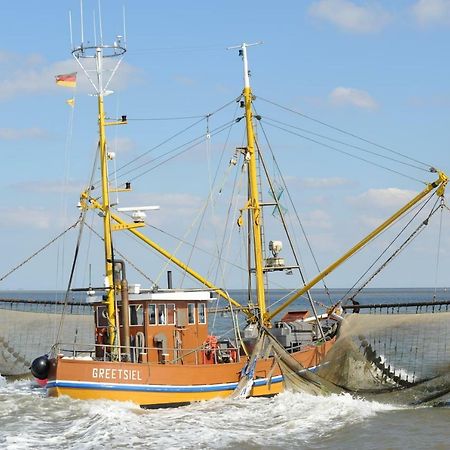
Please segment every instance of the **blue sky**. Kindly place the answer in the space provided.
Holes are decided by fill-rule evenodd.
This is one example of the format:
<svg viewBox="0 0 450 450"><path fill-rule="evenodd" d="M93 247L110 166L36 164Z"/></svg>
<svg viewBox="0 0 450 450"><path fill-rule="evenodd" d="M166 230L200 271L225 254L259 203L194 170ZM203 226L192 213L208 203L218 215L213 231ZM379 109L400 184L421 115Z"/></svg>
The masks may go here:
<svg viewBox="0 0 450 450"><path fill-rule="evenodd" d="M129 115L129 125L108 130L110 146L117 154L116 167L122 166L197 120L189 119L156 121L143 119L203 116L230 102L226 110L210 118L211 129L234 117L234 100L242 91L242 66L235 50L227 52L226 47L246 42L264 42L248 50L256 110L263 118L264 130L273 134L272 148L280 151L279 162L321 268L325 267L376 224L421 189L423 184L278 130L270 118L365 148L369 146L297 115L289 115L264 100L267 99L449 172L450 118L450 0L349 1L345 0L287 1L281 3L229 1L225 2L135 2L101 1L103 41L112 42L117 34L123 34L122 12L125 7L128 52L113 84L114 94L106 99L109 116ZM79 2L8 2L1 7L0 80L2 166L0 216L2 258L0 262L0 277L76 220L79 191L89 178L96 141L96 105L88 83L72 59L68 15L72 9L74 43L80 42ZM243 131L220 134L133 182L133 193L120 196L120 205L159 204L162 210L151 214L151 224L192 242L196 236L190 227L208 194L216 168L225 174L235 147L243 144ZM441 219L437 213L431 226L372 286L449 286L447 267L450 262L449 213L446 209ZM0 289L52 289L64 285L74 237L69 237L3 281ZM349 287L390 238L389 234L329 279L330 286ZM225 222L224 210L208 214L196 241L198 246L213 253ZM74 110L65 103L73 91L55 85L54 75L79 70ZM128 256L137 258L153 280L165 270L160 260L130 249L124 240ZM93 24L98 17L98 1L84 1L85 40L94 41ZM172 143L141 158L141 163L207 131L205 121ZM432 181L432 175L382 159L381 164L421 181ZM82 262L87 268L91 263L94 282L101 280L101 263L95 258L100 252L88 238L83 245L92 246L91 255ZM230 271L215 280L229 288L245 285L243 275ZM153 236L185 259L192 257L189 248L181 249L165 234ZM200 272L211 274L219 272L205 255L191 261ZM241 243L239 233L230 240L229 259L237 259ZM308 278L316 273L306 250L300 250ZM278 274L276 287L294 287L297 281ZM265 239L279 239L271 215ZM230 190L235 171L224 182L224 191ZM76 281L79 285L86 281L86 268ZM391 156L379 148L369 148Z"/></svg>

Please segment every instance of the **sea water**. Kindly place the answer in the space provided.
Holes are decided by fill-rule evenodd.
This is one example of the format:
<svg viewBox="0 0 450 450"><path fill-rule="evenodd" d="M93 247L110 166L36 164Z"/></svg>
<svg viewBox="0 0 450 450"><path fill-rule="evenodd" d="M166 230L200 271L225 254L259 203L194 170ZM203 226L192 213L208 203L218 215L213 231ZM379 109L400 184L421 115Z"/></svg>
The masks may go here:
<svg viewBox="0 0 450 450"><path fill-rule="evenodd" d="M104 448L197 449L381 449L450 449L450 407L410 407L386 404L354 398L349 395L333 395L326 397L316 397L305 394L285 392L273 398L237 400L219 399L174 409L144 410L131 403L104 401L80 401L67 398L47 398L44 390L30 380L8 380L0 377L0 449L100 449ZM425 301L435 294L429 290L372 290L370 301L374 303L400 301ZM438 299L448 299L449 292L438 292Z"/></svg>
<svg viewBox="0 0 450 450"><path fill-rule="evenodd" d="M271 399L213 400L174 409L144 410L133 404L107 401L82 401L65 398L47 398L44 391L25 380L8 382L0 379L0 448L11 449L114 449L123 448L144 449L295 449L448 449L450 440L450 408L416 408L400 407L352 398L348 395L332 395L328 397L315 397L305 394L283 393Z"/></svg>

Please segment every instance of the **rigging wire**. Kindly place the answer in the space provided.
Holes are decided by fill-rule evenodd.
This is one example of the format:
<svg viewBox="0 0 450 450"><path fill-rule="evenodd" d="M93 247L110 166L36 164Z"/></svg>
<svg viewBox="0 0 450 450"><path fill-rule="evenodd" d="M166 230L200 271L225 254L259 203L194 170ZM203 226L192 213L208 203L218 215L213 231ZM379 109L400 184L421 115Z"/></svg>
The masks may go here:
<svg viewBox="0 0 450 450"><path fill-rule="evenodd" d="M340 301L346 304L354 299L387 265L396 257L423 231L425 226L428 225L429 220L439 208L435 209L438 199L435 203L426 219L419 224L419 225L391 256L362 284L350 297L346 298L346 297L382 257L407 228L423 209L431 199L431 195L423 204L394 238L391 242L354 284L342 297Z"/></svg>
<svg viewBox="0 0 450 450"><path fill-rule="evenodd" d="M196 115L192 116L188 116L170 117L164 117L144 118L127 118L127 122L134 121L166 121L177 120L198 119L203 119L207 116L203 115Z"/></svg>
<svg viewBox="0 0 450 450"><path fill-rule="evenodd" d="M426 184L426 182L391 168L359 156L338 148L309 137L284 128L273 124L267 123L268 125L286 132L295 135L304 139L340 153L344 154L351 157L365 162L371 165L378 167L406 178L420 183L422 184Z"/></svg>
<svg viewBox="0 0 450 450"><path fill-rule="evenodd" d="M300 275L300 277L304 286L306 285L306 279L303 271L301 268L299 260L292 241L290 233L288 231L287 226L282 208L281 208L273 185L268 173L261 150L257 142L255 141L256 146L259 158L266 176L273 199L274 198L283 226L286 235ZM315 317L316 318L317 326L323 339L325 339L325 337L317 315L317 313L310 290L309 289L306 293Z"/></svg>
<svg viewBox="0 0 450 450"><path fill-rule="evenodd" d="M160 143L128 162L117 169L119 173L125 168L134 163L155 150L160 147L194 127L208 118L214 115L227 107L232 104L238 101L240 97L238 97L217 108L213 112L200 116L192 116L192 118L198 118L198 120L179 131L175 133ZM139 120L156 120L154 119L128 119L128 121ZM187 119L190 117L182 117L178 119ZM157 119L160 120L169 120L167 119Z"/></svg>
<svg viewBox="0 0 450 450"><path fill-rule="evenodd" d="M213 178L209 175L210 183L209 193L202 212L199 225L192 245L187 264L189 265L193 254L194 247L197 241L200 231L201 224L203 223L206 213L209 204L211 207L211 213L214 220L214 200L215 196L213 194L218 179L219 171L231 133L231 127L230 127L225 141L222 150ZM211 174L210 159L209 157L211 153L211 137L212 135L209 124L210 116L207 117L206 136L208 169L208 173ZM222 260L222 252L217 245L217 239L215 239L217 255L214 255L217 260L217 270L215 280L218 276L218 272L220 272L222 283L226 283L221 262ZM218 195L220 195L230 172L231 164L229 164L225 174L221 182L216 189ZM236 116L239 105L236 105L232 123L236 123ZM214 227L214 232L217 230ZM186 275L184 274L183 281ZM226 288L225 284L222 286Z"/></svg>
<svg viewBox="0 0 450 450"><path fill-rule="evenodd" d="M68 305L69 295L75 273L76 264L78 259L79 251L81 244L82 233L86 215L86 210L82 210L80 214L79 221L80 225L73 259L70 273L65 294L64 303L61 313L60 321L57 333L56 334L56 342L58 342L62 331L66 310Z"/></svg>
<svg viewBox="0 0 450 450"><path fill-rule="evenodd" d="M415 164L409 163L392 157L386 156L380 153L366 149L362 147L352 144L318 133L290 124L265 116L262 118L266 121L267 120L310 134L330 141L336 143L344 145L378 157L382 158L413 168L426 172L429 172L429 169L426 169Z"/></svg>
<svg viewBox="0 0 450 450"><path fill-rule="evenodd" d="M402 153L385 146L376 143L372 141L345 130L322 121L314 118L308 115L284 106L270 100L260 97L257 98L261 100L271 104L287 111L295 114L305 118L316 123L318 123L341 133L345 134L389 152L395 154L404 158L422 165L428 169L432 168L432 165L426 163L416 159L408 156Z"/></svg>
<svg viewBox="0 0 450 450"><path fill-rule="evenodd" d="M173 153L183 147L191 143L193 144L186 148L171 156L161 162L131 178L130 181L133 181L145 175L151 171L168 162L194 148L200 144L202 136L200 136L188 142L169 151L152 161L145 163L140 167L147 165L156 161L156 160ZM211 131L211 136L214 136L232 127L237 122L233 121L225 124L220 127L216 128L212 133Z"/></svg>
<svg viewBox="0 0 450 450"><path fill-rule="evenodd" d="M136 171L144 166L155 162L181 149L182 150L153 166L133 177L127 180L131 182L143 176L162 165L183 154L199 145L202 141L205 135L201 135L183 144L178 146L173 149L168 151L152 160L148 161L137 168L131 169L127 172L119 176L118 178L123 178L124 176ZM234 121L228 122L217 128L212 132L211 131L211 136L214 136L228 129L232 128L234 124L240 120L240 117ZM182 148L189 144L193 144L186 148ZM98 187L99 183L98 181L94 187Z"/></svg>
<svg viewBox="0 0 450 450"><path fill-rule="evenodd" d="M433 300L435 300L437 295L437 287L439 270L440 260L441 239L442 235L442 231L443 213L444 198L442 197L441 196L439 208L441 213L440 216L439 229L438 238L437 253L436 257L435 276L435 280L434 293Z"/></svg>
<svg viewBox="0 0 450 450"><path fill-rule="evenodd" d="M216 45L199 46L185 47L166 47L150 48L146 48L128 51L128 55L139 55L151 53L161 53L176 52L185 53L200 52L211 51L222 50L227 46L223 45L216 44Z"/></svg>
<svg viewBox="0 0 450 450"><path fill-rule="evenodd" d="M232 188L230 194L223 230L219 245L216 247L217 255L217 265L214 278L216 279L220 277L224 285L226 278L223 262L227 260L230 256L231 247L233 236L233 232L232 227L229 226L232 219L232 217L238 217L237 212L239 208L239 201L232 201L238 197L235 192L240 193L241 191L243 176L243 171L236 171L233 182ZM227 173L227 177L231 170L235 165L233 161L233 157L228 166ZM223 189L223 185L219 187L218 193L221 193ZM240 259L241 254L234 259ZM242 246L239 246L239 250L241 250ZM244 269L242 273L246 272ZM236 159L236 165L238 162Z"/></svg>
<svg viewBox="0 0 450 450"><path fill-rule="evenodd" d="M83 208L80 213L79 220L80 225L74 254L70 273L65 294L64 303L61 313L60 321L58 329L56 342L58 342L62 331L66 310L68 305L69 295L75 273L75 270L78 259L79 251L81 245L81 241L88 210L87 208ZM88 186L92 187L93 180L95 175L95 171L97 167L99 157L100 141L99 141L96 148L92 169Z"/></svg>
<svg viewBox="0 0 450 450"><path fill-rule="evenodd" d="M205 117L202 118L191 124L183 129L172 135L163 141L141 154L135 158L124 164L116 170L120 173L124 169L142 158L172 140L205 120ZM129 171L124 174L120 175L122 177L130 172ZM132 169L135 170L137 169Z"/></svg>
<svg viewBox="0 0 450 450"><path fill-rule="evenodd" d="M194 247L197 251L203 252L205 254L209 256L216 257L216 255L200 247L194 246L189 242L164 230L146 222L146 226L153 229L158 232L171 238L186 245ZM242 271L245 271L246 269L230 261L224 260L222 257L222 259L226 264L231 265L236 268Z"/></svg>
<svg viewBox="0 0 450 450"><path fill-rule="evenodd" d="M226 248L230 249L231 243L231 232L230 235L229 245L225 247L226 232L230 219L230 215L232 204L231 200L228 209L220 246L217 238L217 234L215 240L216 246L214 255L217 260L217 264L214 279L220 279L224 288L226 288L226 282L225 271L222 263L224 260L223 256L224 250ZM230 128L223 145L221 155L212 181L210 184L210 192L213 192L213 188L217 185L216 192L217 192L216 197L220 196L231 173L233 166L233 157L229 162L227 168L220 181L218 180L219 172L231 135L231 128ZM235 121L239 107L239 103L237 103L234 113L233 118ZM211 197L211 205L214 207L214 199ZM214 208L212 214L214 220ZM212 272L212 266L208 273ZM235 188L235 184L233 186L233 193ZM236 184L236 174L234 182ZM216 232L216 228L214 226L214 232ZM235 197L232 194L231 199ZM229 254L228 252L226 258L228 258Z"/></svg>
<svg viewBox="0 0 450 450"><path fill-rule="evenodd" d="M134 268L136 272L137 272L151 283L156 286L156 282L152 280L149 276L145 274L145 272L138 267L129 259L121 252L115 248L114 250L121 258L127 262L127 264ZM94 229L92 225L86 224L86 225L92 232L94 234L104 242L104 238Z"/></svg>
<svg viewBox="0 0 450 450"><path fill-rule="evenodd" d="M206 142L206 157L208 165L209 187L209 191L208 196L202 209L201 213L198 218L199 222L194 238L193 245L196 245L198 239L200 234L200 229L205 218L207 208L209 203L213 209L214 205L212 196L212 192L213 186L211 180L210 156L211 148L210 120L210 116L207 116L206 121L205 144ZM193 254L193 248L192 246L187 259L186 265L190 266ZM184 272L181 281L181 286L182 286L187 276L187 272ZM195 222L193 222L191 229L192 228Z"/></svg>
<svg viewBox="0 0 450 450"><path fill-rule="evenodd" d="M60 192L60 203L61 215L64 220L68 222L68 208L66 194L69 183L70 163L70 152L73 142L73 133L75 117L76 95L76 87L75 87L72 94L72 102L69 109L67 131L64 148L64 175L63 188ZM61 246L58 246L57 252L56 263L55 292L55 300L56 300L58 288L63 285L63 269L65 261L65 246L63 241ZM56 303L54 308L56 313Z"/></svg>
<svg viewBox="0 0 450 450"><path fill-rule="evenodd" d="M304 238L310 253L315 265L317 271L320 273L321 271L320 267L316 258L310 241L307 235L302 222L299 215L289 191L276 159L274 153L263 124L260 123L260 126L273 159L276 168L280 176L282 183L294 212L296 218L298 222ZM329 299L330 305L332 304L331 295L324 279L323 278L322 283L325 289L325 291Z"/></svg>
<svg viewBox="0 0 450 450"><path fill-rule="evenodd" d="M92 169L89 179L86 185L90 187L90 191L92 188L92 184L98 164L99 154L99 142L97 145L93 156ZM87 250L85 258L85 268L86 268L90 267L88 263L90 254L91 242L92 235L90 234L89 233L87 248ZM85 272L83 276L85 280L86 275L90 275ZM91 222L92 224L95 216L93 214Z"/></svg>
<svg viewBox="0 0 450 450"><path fill-rule="evenodd" d="M27 258L10 270L0 278L0 282L7 278L10 275L27 263L36 256L46 249L52 244L67 233L69 231L77 226L80 221L80 219L77 220L77 221L62 232Z"/></svg>

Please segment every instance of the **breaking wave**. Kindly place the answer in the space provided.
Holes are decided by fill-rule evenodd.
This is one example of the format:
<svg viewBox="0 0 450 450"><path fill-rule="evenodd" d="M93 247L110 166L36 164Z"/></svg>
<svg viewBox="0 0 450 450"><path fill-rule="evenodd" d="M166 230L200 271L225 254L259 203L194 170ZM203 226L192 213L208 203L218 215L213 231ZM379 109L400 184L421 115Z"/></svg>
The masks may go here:
<svg viewBox="0 0 450 450"><path fill-rule="evenodd" d="M43 390L26 381L4 382L0 377L0 424L0 444L7 448L97 449L102 448L163 448L167 449L192 448L230 448L243 449L309 447L346 426L364 421L378 414L400 408L389 405L352 398L350 395L334 395L327 397L317 397L306 394L286 392L269 399L225 400L221 399L193 404L182 408L153 410L144 410L131 403L104 401L79 401L66 398L46 398Z"/></svg>

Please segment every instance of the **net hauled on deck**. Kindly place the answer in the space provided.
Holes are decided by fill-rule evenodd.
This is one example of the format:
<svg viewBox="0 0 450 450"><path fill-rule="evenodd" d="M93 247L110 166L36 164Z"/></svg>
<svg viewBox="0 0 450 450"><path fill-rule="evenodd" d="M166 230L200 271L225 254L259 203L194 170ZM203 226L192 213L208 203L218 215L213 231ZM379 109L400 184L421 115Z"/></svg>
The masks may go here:
<svg viewBox="0 0 450 450"><path fill-rule="evenodd" d="M430 403L435 404L446 400L446 396L450 393L450 311L432 314L350 314L342 321L337 339L316 374L302 367L288 352L272 338L271 343L273 351L284 377L285 388L292 391L324 395L331 393L347 393L368 399L392 403L415 405Z"/></svg>

